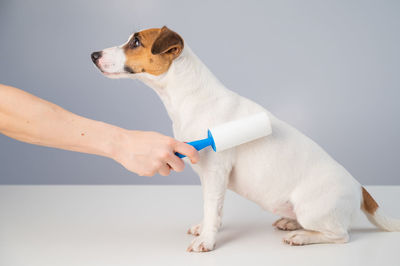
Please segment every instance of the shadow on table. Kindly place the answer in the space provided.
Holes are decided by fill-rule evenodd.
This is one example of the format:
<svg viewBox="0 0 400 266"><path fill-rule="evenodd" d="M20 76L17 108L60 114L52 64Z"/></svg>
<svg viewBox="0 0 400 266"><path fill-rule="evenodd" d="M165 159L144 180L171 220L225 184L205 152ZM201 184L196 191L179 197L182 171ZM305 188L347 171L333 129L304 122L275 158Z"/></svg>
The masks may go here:
<svg viewBox="0 0 400 266"><path fill-rule="evenodd" d="M272 222L265 221L262 223L248 223L234 224L222 225L219 235L218 240L218 245L224 245L242 238L251 238L255 236L262 236L269 237L274 230L272 226Z"/></svg>

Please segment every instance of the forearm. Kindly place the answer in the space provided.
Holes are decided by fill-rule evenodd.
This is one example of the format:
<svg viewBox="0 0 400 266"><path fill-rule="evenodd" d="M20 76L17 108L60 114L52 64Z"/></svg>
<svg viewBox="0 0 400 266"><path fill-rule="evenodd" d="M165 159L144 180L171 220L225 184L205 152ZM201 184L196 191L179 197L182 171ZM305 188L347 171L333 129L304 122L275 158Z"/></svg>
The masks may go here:
<svg viewBox="0 0 400 266"><path fill-rule="evenodd" d="M56 105L34 96L16 88L5 86L0 84L0 132L8 136L21 141L40 145L106 156L111 157L115 144L123 131L122 129L111 125L81 117L70 112Z"/></svg>

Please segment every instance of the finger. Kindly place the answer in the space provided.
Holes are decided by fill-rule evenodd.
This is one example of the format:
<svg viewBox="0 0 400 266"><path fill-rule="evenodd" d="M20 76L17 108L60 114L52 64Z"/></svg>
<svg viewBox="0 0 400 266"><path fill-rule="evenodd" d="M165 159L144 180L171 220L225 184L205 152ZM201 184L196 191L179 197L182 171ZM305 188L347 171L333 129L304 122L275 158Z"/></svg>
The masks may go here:
<svg viewBox="0 0 400 266"><path fill-rule="evenodd" d="M178 142L178 140L175 147L175 151L181 154L185 155L190 159L192 163L197 163L199 160L199 154L197 150L192 146L188 144L182 142Z"/></svg>
<svg viewBox="0 0 400 266"><path fill-rule="evenodd" d="M159 171L158 171L160 175L164 176L168 176L170 174L170 170L171 168L166 164L164 164L164 165L160 167Z"/></svg>
<svg viewBox="0 0 400 266"><path fill-rule="evenodd" d="M179 172L183 171L184 167L185 164L184 164L183 160L173 154L173 155L170 156L167 161L168 164L174 171Z"/></svg>

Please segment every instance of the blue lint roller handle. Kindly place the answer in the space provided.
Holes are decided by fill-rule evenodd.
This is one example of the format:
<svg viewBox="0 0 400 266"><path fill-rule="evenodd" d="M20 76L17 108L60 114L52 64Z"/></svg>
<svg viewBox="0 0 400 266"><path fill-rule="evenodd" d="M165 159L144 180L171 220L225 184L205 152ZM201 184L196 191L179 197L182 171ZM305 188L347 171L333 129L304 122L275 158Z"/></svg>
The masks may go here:
<svg viewBox="0 0 400 266"><path fill-rule="evenodd" d="M214 140L210 130L208 130L208 137L204 139L188 142L186 143L194 147L198 151L210 146L212 147L214 151L216 150ZM183 158L187 156L176 152L175 155L179 157L179 158Z"/></svg>

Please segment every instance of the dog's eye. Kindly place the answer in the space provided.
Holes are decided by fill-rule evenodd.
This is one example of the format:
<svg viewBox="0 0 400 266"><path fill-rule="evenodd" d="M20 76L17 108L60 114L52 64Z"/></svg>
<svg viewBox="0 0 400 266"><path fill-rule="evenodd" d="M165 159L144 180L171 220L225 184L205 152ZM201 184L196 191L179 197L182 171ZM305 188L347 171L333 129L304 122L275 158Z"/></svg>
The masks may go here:
<svg viewBox="0 0 400 266"><path fill-rule="evenodd" d="M135 39L134 37L130 43L130 48L135 48L141 45L140 41L136 36Z"/></svg>

